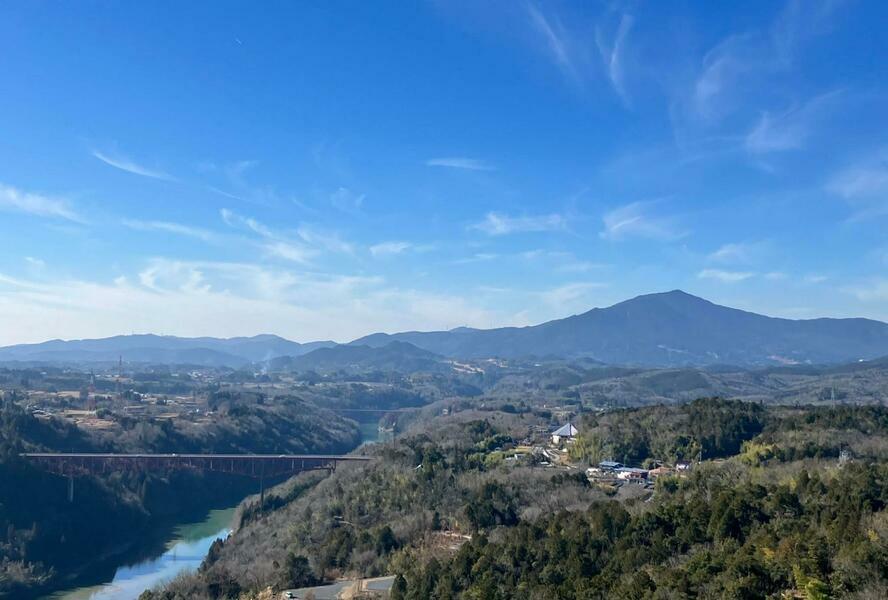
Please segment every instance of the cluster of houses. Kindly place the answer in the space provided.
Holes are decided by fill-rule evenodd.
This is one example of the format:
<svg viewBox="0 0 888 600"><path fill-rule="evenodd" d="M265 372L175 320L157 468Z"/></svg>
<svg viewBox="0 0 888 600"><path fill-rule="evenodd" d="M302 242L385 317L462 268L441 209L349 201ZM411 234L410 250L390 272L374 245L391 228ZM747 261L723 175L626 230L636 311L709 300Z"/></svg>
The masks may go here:
<svg viewBox="0 0 888 600"><path fill-rule="evenodd" d="M660 476L685 472L691 469L691 464L687 462L677 462L673 468L662 464L652 469L646 469L628 466L612 460L606 460L586 470L587 477L592 480L617 480L642 484L654 481ZM573 443L579 434L579 430L572 424L568 422L551 433L552 446L559 447Z"/></svg>
<svg viewBox="0 0 888 600"><path fill-rule="evenodd" d="M586 469L587 478L598 480L613 479L638 483L644 483L655 480L659 477L688 471L691 467L690 463L684 462L679 462L673 467L662 465L652 469L645 469L626 466L616 461L601 461L598 465Z"/></svg>

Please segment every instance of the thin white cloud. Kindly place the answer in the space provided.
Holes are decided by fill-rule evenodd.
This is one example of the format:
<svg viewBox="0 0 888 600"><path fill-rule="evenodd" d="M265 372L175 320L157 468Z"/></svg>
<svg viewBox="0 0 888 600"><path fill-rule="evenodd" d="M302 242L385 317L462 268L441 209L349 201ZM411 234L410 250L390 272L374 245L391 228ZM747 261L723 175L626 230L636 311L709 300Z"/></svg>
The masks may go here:
<svg viewBox="0 0 888 600"><path fill-rule="evenodd" d="M764 274L764 278L771 281L778 281L787 279L788 275L785 273L777 271L773 271Z"/></svg>
<svg viewBox="0 0 888 600"><path fill-rule="evenodd" d="M212 241L217 237L215 233L205 229L179 223L163 221L148 221L129 219L123 219L122 224L128 228L140 231L152 231L169 233L193 238L208 242Z"/></svg>
<svg viewBox="0 0 888 600"><path fill-rule="evenodd" d="M624 77L624 62L625 40L632 26L634 20L631 15L625 14L621 17L612 45L608 46L605 41L601 28L596 29L596 39L603 62L609 79L615 91L624 103L628 104L629 98L625 88Z"/></svg>
<svg viewBox="0 0 888 600"><path fill-rule="evenodd" d="M665 241L672 241L687 236L688 232L679 228L675 218L653 214L652 209L658 202L634 202L609 211L603 217L604 228L600 233L601 238L613 241L617 241L632 237L637 237Z"/></svg>
<svg viewBox="0 0 888 600"><path fill-rule="evenodd" d="M691 102L692 107L697 116L706 120L714 120L734 108L736 101L733 97L734 88L740 80L763 67L767 60L763 53L760 37L752 34L740 34L729 36L709 51L703 58L701 71L694 84Z"/></svg>
<svg viewBox="0 0 888 600"><path fill-rule="evenodd" d="M607 286L607 284L596 282L577 282L567 284L545 291L540 294L544 302L552 306L565 308L569 311L578 306L584 309L591 308L590 298L589 294L595 290L599 290Z"/></svg>
<svg viewBox="0 0 888 600"><path fill-rule="evenodd" d="M378 258L391 256L403 253L412 247L412 243L401 241L389 241L373 245L369 247L369 251L373 257Z"/></svg>
<svg viewBox="0 0 888 600"><path fill-rule="evenodd" d="M567 229L567 218L563 215L555 213L545 215L527 216L511 216L496 212L488 212L483 220L470 226L470 229L475 229L492 236L506 235L515 233L556 231Z"/></svg>
<svg viewBox="0 0 888 600"><path fill-rule="evenodd" d="M219 166L210 161L202 161L198 168L207 174L216 175L222 179L213 184L204 185L206 190L227 198L264 206L277 206L289 204L293 204L308 212L316 213L316 210L308 206L295 196L279 192L274 186L263 184L254 184L249 176L261 163L257 160L241 160Z"/></svg>
<svg viewBox="0 0 888 600"><path fill-rule="evenodd" d="M309 264L311 259L317 254L315 251L304 246L284 241L272 241L267 243L263 246L269 256L275 257L302 264Z"/></svg>
<svg viewBox="0 0 888 600"><path fill-rule="evenodd" d="M113 282L61 279L50 282L22 280L0 275L0 345L58 338L96 338L131 332L136 322L140 331L188 336L237 336L271 332L300 341L331 339L344 342L373 332L421 329L448 329L458 326L486 327L513 324L511 315L484 307L473 292L466 297L390 285L380 277L307 273L248 263L200 262L155 259L133 275L117 277Z"/></svg>
<svg viewBox="0 0 888 600"><path fill-rule="evenodd" d="M763 259L768 252L770 246L767 242L759 241L745 241L724 244L707 256L707 261L728 264L748 264L757 262Z"/></svg>
<svg viewBox="0 0 888 600"><path fill-rule="evenodd" d="M843 171L833 178L828 186L829 190L847 199L865 197L883 194L888 188L888 164L856 167Z"/></svg>
<svg viewBox="0 0 888 600"><path fill-rule="evenodd" d="M526 261L533 262L545 261L547 268L552 268L557 271L563 273L582 273L600 269L606 268L610 265L583 260L579 260L572 252L546 250L544 249L535 249L526 251L520 253L519 256Z"/></svg>
<svg viewBox="0 0 888 600"><path fill-rule="evenodd" d="M345 187L340 187L330 195L330 202L334 207L343 212L350 214L355 214L359 213L363 206L366 195L357 193Z"/></svg>
<svg viewBox="0 0 888 600"><path fill-rule="evenodd" d="M788 0L784 8L768 27L735 33L723 39L704 55L697 74L688 90L681 84L675 86L677 91L673 106L673 119L680 116L690 117L691 121L713 124L732 114L755 106L775 89L785 85L779 78L792 68L803 44L814 37L829 32L833 20L830 16L842 2L831 0ZM771 127L783 125L777 122L782 116L765 113L758 125L760 129L750 142L752 151L790 150L798 147L805 135L800 126L794 125L785 131L770 131Z"/></svg>
<svg viewBox="0 0 888 600"><path fill-rule="evenodd" d="M309 225L303 224L298 227L297 232L298 236L305 242L310 245L321 248L328 251L344 254L354 254L354 245L342 239L338 234L331 232Z"/></svg>
<svg viewBox="0 0 888 600"><path fill-rule="evenodd" d="M883 151L874 157L862 161L858 164L845 169L832 176L826 186L827 191L839 196L848 202L854 210L851 220L857 220L873 216L888 214L888 151Z"/></svg>
<svg viewBox="0 0 888 600"><path fill-rule="evenodd" d="M847 2L843 0L788 0L785 4L783 10L775 20L770 29L770 37L776 61L784 65L789 66L793 63L801 45L809 38L828 33L831 29L835 21L832 14Z"/></svg>
<svg viewBox="0 0 888 600"><path fill-rule="evenodd" d="M725 283L737 283L748 279L754 276L756 273L750 272L730 271L718 269L702 269L697 276L701 279L713 279Z"/></svg>
<svg viewBox="0 0 888 600"><path fill-rule="evenodd" d="M169 181L175 181L176 179L170 175L162 171L145 167L136 163L130 159L119 154L113 155L96 150L91 153L94 157L108 165L121 170L127 172L145 177Z"/></svg>
<svg viewBox="0 0 888 600"><path fill-rule="evenodd" d="M477 253L471 256L459 259L454 260L451 264L458 265L470 264L474 263L490 261L495 259L499 257L499 255L494 253Z"/></svg>
<svg viewBox="0 0 888 600"><path fill-rule="evenodd" d="M556 267L557 271L565 273L580 273L603 269L607 268L609 265L587 261L574 261L561 264Z"/></svg>
<svg viewBox="0 0 888 600"><path fill-rule="evenodd" d="M828 280L828 276L820 274L809 274L804 277L804 281L807 283L817 284L822 283Z"/></svg>
<svg viewBox="0 0 888 600"><path fill-rule="evenodd" d="M805 147L817 122L830 113L830 109L841 94L839 90L820 95L800 106L795 106L775 116L768 112L763 113L755 126L746 136L745 143L747 151L756 154L803 149Z"/></svg>
<svg viewBox="0 0 888 600"><path fill-rule="evenodd" d="M430 159L425 162L426 166L453 168L458 169L484 171L491 171L496 169L483 160L463 157L448 157L446 158L434 158Z"/></svg>
<svg viewBox="0 0 888 600"><path fill-rule="evenodd" d="M0 210L23 213L41 217L58 218L84 224L84 219L73 210L66 199L33 192L28 192L12 186L0 183Z"/></svg>
<svg viewBox="0 0 888 600"><path fill-rule="evenodd" d="M575 82L579 81L579 74L573 48L573 43L566 29L557 17L547 18L533 3L528 3L527 8L530 21L535 30L543 37L549 52L555 63L564 73L568 77Z"/></svg>
<svg viewBox="0 0 888 600"><path fill-rule="evenodd" d="M41 269L45 268L46 264L44 260L34 257L29 256L25 256L24 261L31 267L35 269Z"/></svg>
<svg viewBox="0 0 888 600"><path fill-rule="evenodd" d="M888 302L888 279L877 277L862 283L844 288L843 291L853 295L859 300L865 302Z"/></svg>
<svg viewBox="0 0 888 600"><path fill-rule="evenodd" d="M246 217L233 212L229 209L224 208L219 211L223 221L230 226L258 235L262 241L258 244L265 252L267 256L307 265L313 257L318 254L317 249L310 247L299 241L289 239L288 237L278 233L252 217Z"/></svg>
<svg viewBox="0 0 888 600"><path fill-rule="evenodd" d="M277 237L268 227L251 217L245 217L236 213L226 208L222 208L219 213L225 223L232 227L244 228L264 238L273 238Z"/></svg>

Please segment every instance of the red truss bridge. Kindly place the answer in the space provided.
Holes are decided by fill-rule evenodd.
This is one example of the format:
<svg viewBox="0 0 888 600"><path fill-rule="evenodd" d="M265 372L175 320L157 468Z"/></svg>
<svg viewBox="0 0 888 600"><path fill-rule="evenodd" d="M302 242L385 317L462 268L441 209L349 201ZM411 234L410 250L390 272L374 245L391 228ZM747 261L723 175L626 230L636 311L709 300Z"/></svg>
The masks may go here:
<svg viewBox="0 0 888 600"><path fill-rule="evenodd" d="M69 481L68 499L73 502L73 487L74 477L79 475L108 473L127 470L145 470L196 469L258 478L260 483L260 504L264 496L264 479L298 474L305 471L320 470L334 471L339 463L359 463L369 461L370 457L347 455L279 455L257 454L127 454L105 453L22 453L21 457L52 473L67 477Z"/></svg>
<svg viewBox="0 0 888 600"><path fill-rule="evenodd" d="M22 457L52 473L68 476L92 473L105 473L124 470L167 470L177 468L194 468L209 471L261 478L296 474L307 470L335 470L338 463L369 461L369 457L345 455L278 455L256 454L127 454L105 453L23 453Z"/></svg>

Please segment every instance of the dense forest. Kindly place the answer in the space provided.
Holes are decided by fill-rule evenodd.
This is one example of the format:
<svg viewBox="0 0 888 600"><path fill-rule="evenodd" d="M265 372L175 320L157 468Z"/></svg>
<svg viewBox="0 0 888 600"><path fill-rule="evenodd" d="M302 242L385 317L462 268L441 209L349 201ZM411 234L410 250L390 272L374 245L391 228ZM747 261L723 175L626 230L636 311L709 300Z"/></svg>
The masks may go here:
<svg viewBox="0 0 888 600"><path fill-rule="evenodd" d="M268 500L274 511L247 519L238 534L216 545L199 573L183 576L163 588L146 592L143 600L250 597L265 587L278 590L349 576L398 575L393 591L394 598L752 598L884 598L888 586L888 409L879 407L765 407L758 404L704 398L686 405L659 406L586 415L580 425L582 434L572 450L579 465L606 457L637 464L689 459L696 465L687 476L662 476L651 489L629 483L620 488L592 483L579 469L543 468L532 459L510 460L511 449L529 428L544 422L536 415L470 410L418 423L395 441L373 448L377 460L318 481L297 478L274 492Z"/></svg>
<svg viewBox="0 0 888 600"><path fill-rule="evenodd" d="M163 472L119 472L99 477L85 474L76 478L75 502L69 504L65 479L41 471L20 457L19 452L36 451L122 452L293 453L342 453L354 448L361 438L355 423L292 397L264 398L254 394L221 394L212 399L216 410L213 419L201 424L185 420L153 420L112 413L115 429L87 431L61 419L37 418L10 398L0 406L0 521L0 594L19 595L55 585L58 581L105 556L127 550L127 544L142 537L140 532L162 528L167 518L232 503L255 491L256 483L252 479L187 470Z"/></svg>
<svg viewBox="0 0 888 600"><path fill-rule="evenodd" d="M884 599L888 586L888 465L852 464L830 473L802 471L777 483L757 473L725 468L701 469L686 481L672 482L659 488L656 507L638 511L614 501L596 502L585 511L557 513L504 530L493 540L482 534L463 546L451 560L411 564L397 584L394 599L458 598L506 599L511 598L769 598L792 592L809 599L851 595Z"/></svg>

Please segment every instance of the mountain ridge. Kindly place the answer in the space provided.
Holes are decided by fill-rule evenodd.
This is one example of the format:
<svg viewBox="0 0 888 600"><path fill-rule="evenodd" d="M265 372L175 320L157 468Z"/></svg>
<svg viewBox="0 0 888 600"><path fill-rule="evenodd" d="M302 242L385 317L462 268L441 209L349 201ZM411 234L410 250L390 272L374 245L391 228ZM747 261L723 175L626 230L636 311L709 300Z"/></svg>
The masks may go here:
<svg viewBox="0 0 888 600"><path fill-rule="evenodd" d="M603 308L594 308L586 312L536 325L479 330L375 334L354 340L352 344L377 345L395 340L410 342L418 347L446 356L467 358L559 355L568 358L586 357L613 364L635 364L645 366L707 365L721 363L750 366L802 363L834 363L876 358L888 354L888 323L862 318L841 319L827 318L796 320L767 316L719 305L679 290L643 295Z"/></svg>
<svg viewBox="0 0 888 600"><path fill-rule="evenodd" d="M821 318L800 320L772 317L716 304L679 290L637 296L609 306L529 326L486 329L460 327L446 331L412 331L393 333L374 333L341 345L330 341L298 343L273 334L229 338L164 336L153 334L124 335L98 339L70 340L51 340L37 344L22 344L0 348L0 362L116 362L121 355L129 362L164 362L239 367L285 357L301 357L319 349L346 346L384 347L394 342L405 342L427 352L447 358L526 358L535 357L590 358L604 363L646 366L700 366L726 364L741 366L775 366L783 364L831 364L873 359L888 355L888 323L864 318Z"/></svg>
<svg viewBox="0 0 888 600"><path fill-rule="evenodd" d="M291 341L273 334L261 334L249 337L242 336L230 338L164 336L155 334L134 334L95 339L61 340L57 339L35 344L20 344L0 348L0 362L106 362L115 362L122 358L129 362L150 362L239 367L252 363L266 361L282 356L299 356L320 348L337 345L331 341L323 341L302 343Z"/></svg>

